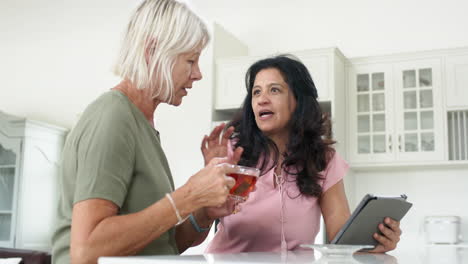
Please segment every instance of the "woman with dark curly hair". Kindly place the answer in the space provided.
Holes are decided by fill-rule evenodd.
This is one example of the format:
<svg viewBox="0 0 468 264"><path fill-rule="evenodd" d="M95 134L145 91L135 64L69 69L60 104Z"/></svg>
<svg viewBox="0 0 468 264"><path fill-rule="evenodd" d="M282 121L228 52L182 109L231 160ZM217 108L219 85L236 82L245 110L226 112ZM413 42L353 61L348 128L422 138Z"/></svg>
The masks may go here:
<svg viewBox="0 0 468 264"><path fill-rule="evenodd" d="M225 124L216 127L202 142L202 151L206 164L212 157L232 156L235 149L241 147L243 151L239 164L260 168L262 173L256 184L256 189L245 202L239 204L237 212L220 219L219 229L207 250L210 253L230 252L296 250L302 244L313 244L320 226L320 215L323 214L328 238L331 240L350 216L350 212L344 190L343 179L348 169L348 165L332 146L335 142L327 136L329 127L327 117L322 112L317 99L317 90L307 68L298 60L288 55L282 55L257 61L248 70L246 76L247 95L241 108L225 130ZM375 239L381 243L372 252L385 252L395 248L401 233L398 222L386 217L385 222L388 226L378 225L384 235L374 234Z"/></svg>

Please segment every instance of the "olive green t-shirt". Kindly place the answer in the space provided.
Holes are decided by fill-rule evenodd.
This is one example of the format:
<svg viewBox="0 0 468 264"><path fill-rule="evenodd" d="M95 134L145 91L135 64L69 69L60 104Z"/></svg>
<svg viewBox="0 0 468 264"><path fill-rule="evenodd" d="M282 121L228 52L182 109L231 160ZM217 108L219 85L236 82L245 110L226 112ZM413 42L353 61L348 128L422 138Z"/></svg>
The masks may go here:
<svg viewBox="0 0 468 264"><path fill-rule="evenodd" d="M134 213L142 210L164 197L166 193L173 191L174 186L168 163L160 142L159 133L152 127L143 114L125 95L118 91L114 90L105 93L89 105L67 138L63 151L60 169L58 218L56 229L52 238L53 248L52 253L53 263L60 264L70 263L70 257L69 253L71 228L72 210L74 204L87 199L98 198L109 200L119 207L119 215ZM138 255L178 254L175 238L175 230L172 228L144 248Z"/></svg>

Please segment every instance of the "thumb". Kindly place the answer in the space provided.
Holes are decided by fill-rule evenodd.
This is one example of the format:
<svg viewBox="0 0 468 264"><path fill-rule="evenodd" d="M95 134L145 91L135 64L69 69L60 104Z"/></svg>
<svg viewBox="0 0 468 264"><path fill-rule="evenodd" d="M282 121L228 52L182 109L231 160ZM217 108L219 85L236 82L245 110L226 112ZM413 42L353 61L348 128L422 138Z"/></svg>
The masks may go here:
<svg viewBox="0 0 468 264"><path fill-rule="evenodd" d="M233 164L237 164L239 162L242 155L244 149L241 147L237 147L234 151L233 155L231 159L231 161Z"/></svg>

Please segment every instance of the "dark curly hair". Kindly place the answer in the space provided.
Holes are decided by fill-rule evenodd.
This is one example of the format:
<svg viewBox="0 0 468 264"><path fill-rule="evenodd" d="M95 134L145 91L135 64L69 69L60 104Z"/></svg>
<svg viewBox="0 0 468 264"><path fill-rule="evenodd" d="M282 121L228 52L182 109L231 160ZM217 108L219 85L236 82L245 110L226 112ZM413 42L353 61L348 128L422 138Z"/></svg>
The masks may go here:
<svg viewBox="0 0 468 264"><path fill-rule="evenodd" d="M317 90L310 74L304 64L293 56L285 54L257 61L247 71L245 79L247 95L240 110L235 115L233 119L226 127L234 126L235 130L232 138L235 142L235 147L243 147L244 150L239 165L256 166L261 158L260 169L263 175L277 165L280 153L284 158L281 167L289 174L296 176L296 183L302 195L320 197L322 189L318 182L324 177L319 173L324 170L335 152L331 145L335 143L332 139L327 137L330 128L326 125L329 124L328 117L322 113L320 106L317 100ZM252 105L252 89L257 75L261 70L274 68L280 71L285 81L293 93L296 100L296 108L290 120L290 131L285 153L281 153L275 143L261 132L256 123ZM271 166L270 160L274 161Z"/></svg>

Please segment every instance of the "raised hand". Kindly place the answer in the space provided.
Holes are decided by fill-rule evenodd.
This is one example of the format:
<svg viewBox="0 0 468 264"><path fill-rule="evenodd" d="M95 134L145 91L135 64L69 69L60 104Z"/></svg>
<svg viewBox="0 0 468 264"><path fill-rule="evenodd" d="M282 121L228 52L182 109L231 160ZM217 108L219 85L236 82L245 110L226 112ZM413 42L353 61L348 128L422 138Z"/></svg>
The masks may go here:
<svg viewBox="0 0 468 264"><path fill-rule="evenodd" d="M210 161L210 160L216 157L227 157L228 153L228 143L229 139L234 131L234 127L230 127L224 131L226 125L224 122L213 129L209 136L205 135L202 141L201 147L201 151L203 155L205 164L206 166ZM234 161L237 163L238 159Z"/></svg>

